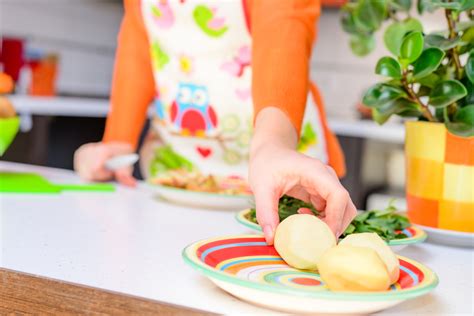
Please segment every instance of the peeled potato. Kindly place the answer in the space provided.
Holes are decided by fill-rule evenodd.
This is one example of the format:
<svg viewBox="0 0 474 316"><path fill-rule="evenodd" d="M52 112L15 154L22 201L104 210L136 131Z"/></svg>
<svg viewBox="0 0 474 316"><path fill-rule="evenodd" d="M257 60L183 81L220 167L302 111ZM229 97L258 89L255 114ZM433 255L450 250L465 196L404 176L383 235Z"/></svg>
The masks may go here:
<svg viewBox="0 0 474 316"><path fill-rule="evenodd" d="M325 223L315 216L307 214L296 214L290 216L281 222L278 226L275 233L274 245L277 251L284 260L292 267L299 269L313 270L317 268L317 265L323 253L330 248L336 246L336 241L335 236L330 229Z"/></svg>
<svg viewBox="0 0 474 316"><path fill-rule="evenodd" d="M0 118L9 118L14 117L16 116L16 112L13 106L9 100L5 97L0 96Z"/></svg>
<svg viewBox="0 0 474 316"><path fill-rule="evenodd" d="M390 278L384 263L380 258L376 251L370 248L343 245L339 245L327 251L322 257L318 264L318 269L321 277L331 291L384 291L388 289L390 285Z"/></svg>
<svg viewBox="0 0 474 316"><path fill-rule="evenodd" d="M390 283L393 284L398 280L399 276L399 260L391 249L381 237L375 233L358 233L356 234L352 234L346 237L341 241L340 240L339 245L355 246L360 247L367 247L372 249L377 252L377 253L384 263L386 267L390 277Z"/></svg>

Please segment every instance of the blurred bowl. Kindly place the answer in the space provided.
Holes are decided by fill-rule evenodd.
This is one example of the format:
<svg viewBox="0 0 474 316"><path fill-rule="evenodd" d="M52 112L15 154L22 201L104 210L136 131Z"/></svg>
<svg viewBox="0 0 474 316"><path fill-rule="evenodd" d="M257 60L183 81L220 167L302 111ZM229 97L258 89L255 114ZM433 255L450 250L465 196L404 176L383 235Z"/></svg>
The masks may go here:
<svg viewBox="0 0 474 316"><path fill-rule="evenodd" d="M20 124L20 120L19 117L14 117L10 118L6 118L0 119L0 156L4 156L3 155L10 145L15 137L19 129Z"/></svg>

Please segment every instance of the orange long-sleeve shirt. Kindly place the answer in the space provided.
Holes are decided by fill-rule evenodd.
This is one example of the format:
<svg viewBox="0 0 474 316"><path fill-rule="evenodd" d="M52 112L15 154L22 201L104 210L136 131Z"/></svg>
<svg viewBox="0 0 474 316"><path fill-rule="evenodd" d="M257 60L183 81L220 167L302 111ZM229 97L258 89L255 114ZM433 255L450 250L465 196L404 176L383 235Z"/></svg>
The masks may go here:
<svg viewBox="0 0 474 316"><path fill-rule="evenodd" d="M299 131L303 119L308 91L312 91L314 99L320 101L320 96L315 88L311 89L309 78L309 64L313 42L315 38L315 25L320 13L320 0L243 0L250 26L252 39L252 93L255 116L264 108L270 106L278 107L287 114L295 127ZM148 107L156 94L147 34L141 13L140 0L124 0L125 12L118 39L118 43L111 95L111 110L108 116L104 138L104 142L115 141L127 142L135 147L146 119ZM329 162L336 170L341 176L345 171L342 153L336 139L329 130L323 117L323 127L326 133Z"/></svg>

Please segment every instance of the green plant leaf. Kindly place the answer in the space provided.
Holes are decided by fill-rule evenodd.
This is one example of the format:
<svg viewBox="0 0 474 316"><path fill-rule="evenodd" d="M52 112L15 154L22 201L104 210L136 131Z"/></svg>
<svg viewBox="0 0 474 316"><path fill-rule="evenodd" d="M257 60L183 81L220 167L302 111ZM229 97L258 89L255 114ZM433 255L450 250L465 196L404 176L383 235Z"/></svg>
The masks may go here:
<svg viewBox="0 0 474 316"><path fill-rule="evenodd" d="M414 76L414 80L417 80L426 76L430 74L438 68L443 59L445 55L444 51L438 48L432 47L424 50L420 57L416 61L414 64L413 74Z"/></svg>
<svg viewBox="0 0 474 316"><path fill-rule="evenodd" d="M375 73L380 75L397 79L402 78L401 67L397 60L391 57L385 56L387 57L382 57L378 62L376 66Z"/></svg>
<svg viewBox="0 0 474 316"><path fill-rule="evenodd" d="M441 107L439 108L445 107L455 102L464 97L468 93L466 89L462 83L456 80L447 80L441 82L435 86L431 92L429 100L429 105L436 107Z"/></svg>
<svg viewBox="0 0 474 316"><path fill-rule="evenodd" d="M459 101L460 105L463 106L471 104L474 104L474 83L472 83L467 77L463 77L465 78L461 79L461 83L464 85L467 91L467 93L466 97Z"/></svg>
<svg viewBox="0 0 474 316"><path fill-rule="evenodd" d="M441 8L455 10L457 11L461 9L462 5L462 0L461 1L457 0L452 1L436 0L430 0L431 4L432 7L437 8Z"/></svg>
<svg viewBox="0 0 474 316"><path fill-rule="evenodd" d="M439 82L441 80L440 76L435 73L432 73L427 76L419 79L418 82L422 85L430 88L434 88Z"/></svg>
<svg viewBox="0 0 474 316"><path fill-rule="evenodd" d="M376 108L381 114L388 115L397 114L406 117L413 116L417 117L421 115L420 106L416 103L406 99L400 98Z"/></svg>
<svg viewBox="0 0 474 316"><path fill-rule="evenodd" d="M460 9L460 11L465 11L469 10L474 9L474 0L463 0L463 3Z"/></svg>
<svg viewBox="0 0 474 316"><path fill-rule="evenodd" d="M391 3L391 4L395 9L409 12L412 5L412 1L410 0L393 0Z"/></svg>
<svg viewBox="0 0 474 316"><path fill-rule="evenodd" d="M474 126L463 123L455 122L445 122L445 125L449 132L450 132L455 135L462 137L473 137L474 135Z"/></svg>
<svg viewBox="0 0 474 316"><path fill-rule="evenodd" d="M433 5L433 1L431 0L418 0L417 5L417 10L420 15L421 15L425 12L432 12L437 9Z"/></svg>
<svg viewBox="0 0 474 316"><path fill-rule="evenodd" d="M366 28L371 31L377 30L385 19L387 15L387 0L379 0L375 1L371 0L359 0L359 4L354 11L355 21L360 24Z"/></svg>
<svg viewBox="0 0 474 316"><path fill-rule="evenodd" d="M469 27L471 28L466 29L463 34L461 38L464 43L470 44L474 44L474 27Z"/></svg>
<svg viewBox="0 0 474 316"><path fill-rule="evenodd" d="M342 15L341 20L341 24L344 31L350 34L359 34L367 32L367 30L359 27L359 26L356 22L354 16L354 14L344 9Z"/></svg>
<svg viewBox="0 0 474 316"><path fill-rule="evenodd" d="M418 59L422 53L423 49L424 39L423 41L423 36L421 32L412 32L405 36L403 40L400 48L400 52L399 56L401 64L405 66L413 62Z"/></svg>
<svg viewBox="0 0 474 316"><path fill-rule="evenodd" d="M407 95L401 88L383 83L378 83L368 89L364 95L362 103L369 107L378 107L383 105L387 103L402 97L406 97Z"/></svg>
<svg viewBox="0 0 474 316"><path fill-rule="evenodd" d="M474 127L474 104L472 104L461 108L458 110L454 117L454 121L457 122L461 122L465 123Z"/></svg>
<svg viewBox="0 0 474 316"><path fill-rule="evenodd" d="M441 35L437 34L430 34L425 36L425 42L428 47L437 47L443 50L448 50L464 43L460 37L457 37L452 39L448 39Z"/></svg>
<svg viewBox="0 0 474 316"><path fill-rule="evenodd" d="M397 56L399 55L400 47L402 43L404 36L409 32L417 31L422 32L423 30L422 23L421 25L420 21L414 18L409 18L405 20L400 22L395 22L388 26L384 34L384 42L386 47L393 55Z"/></svg>
<svg viewBox="0 0 474 316"><path fill-rule="evenodd" d="M383 114L376 108L372 108L372 119L381 126L383 124L390 118L391 114Z"/></svg>
<svg viewBox="0 0 474 316"><path fill-rule="evenodd" d="M350 39L350 46L353 53L358 56L365 56L367 55L374 50L375 46L375 37L372 35L367 36L359 35L353 35Z"/></svg>
<svg viewBox="0 0 474 316"><path fill-rule="evenodd" d="M471 52L465 66L465 71L467 76L471 82L472 83L474 83L474 51L471 51Z"/></svg>

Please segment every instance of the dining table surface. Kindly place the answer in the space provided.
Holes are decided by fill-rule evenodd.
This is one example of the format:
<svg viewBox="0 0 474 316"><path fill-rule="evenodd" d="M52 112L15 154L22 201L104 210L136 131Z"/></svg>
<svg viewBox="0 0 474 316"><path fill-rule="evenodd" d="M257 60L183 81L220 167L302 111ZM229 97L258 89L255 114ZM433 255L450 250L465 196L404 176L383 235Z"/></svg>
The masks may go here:
<svg viewBox="0 0 474 316"><path fill-rule="evenodd" d="M184 315L213 313L243 315L271 315L279 312L250 304L226 293L197 271L186 265L182 258L182 249L195 241L212 237L251 233L248 229L235 221L235 211L205 209L171 204L160 200L152 186L141 181L135 189L117 185L114 192L69 191L53 194L0 193L0 311L29 311L39 308L67 311L68 306L76 306L76 311L112 314L127 314L180 313ZM474 315L474 252L472 248L457 248L430 243L429 238L427 242L405 248L400 254L425 264L438 274L439 286L427 295L404 302L392 308L378 313L382 315ZM0 161L0 172L36 172L54 183L77 184L82 182L73 171ZM100 310L104 304L116 304L108 310ZM46 299L48 306L38 307ZM41 298L43 292L48 294Z"/></svg>

